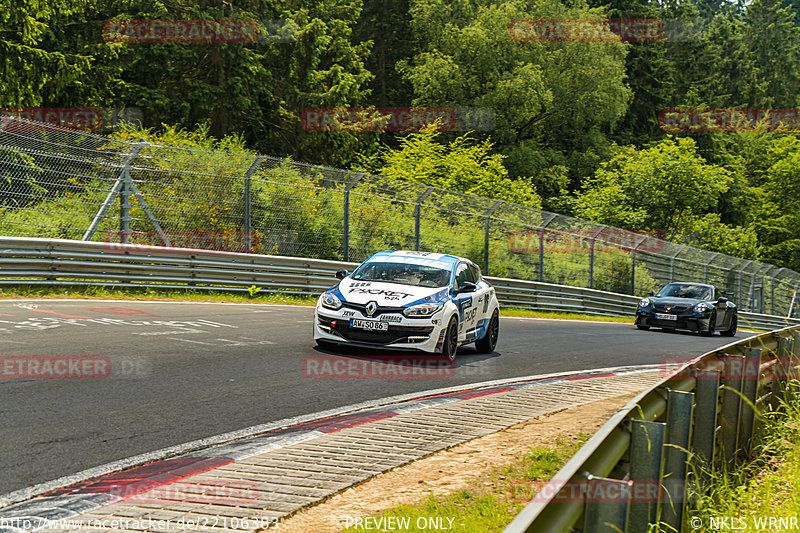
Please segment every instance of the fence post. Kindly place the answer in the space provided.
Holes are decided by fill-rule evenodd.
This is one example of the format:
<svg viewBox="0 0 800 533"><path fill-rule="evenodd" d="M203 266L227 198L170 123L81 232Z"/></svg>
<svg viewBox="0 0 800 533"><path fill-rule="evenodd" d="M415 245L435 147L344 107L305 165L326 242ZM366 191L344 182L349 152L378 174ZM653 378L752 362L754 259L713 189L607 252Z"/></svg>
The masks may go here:
<svg viewBox="0 0 800 533"><path fill-rule="evenodd" d="M252 175L256 170L260 164L267 157L259 154L244 175L244 212L243 216L244 220L244 225L245 249L247 253L252 253L252 247L251 194L251 179Z"/></svg>
<svg viewBox="0 0 800 533"><path fill-rule="evenodd" d="M738 271L737 296L737 301L741 308L745 308L745 303L742 296L742 284L743 272L754 260L748 260Z"/></svg>
<svg viewBox="0 0 800 533"><path fill-rule="evenodd" d="M543 283L544 279L544 233L548 225L553 221L556 216L555 214L551 214L549 218L544 222L539 229L539 258L538 281Z"/></svg>
<svg viewBox="0 0 800 533"><path fill-rule="evenodd" d="M349 261L349 238L350 230L349 226L350 216L350 191L367 173L361 172L356 174L356 178L347 185L344 190L343 221L343 259L345 262Z"/></svg>
<svg viewBox="0 0 800 533"><path fill-rule="evenodd" d="M774 289L777 276L779 276L781 271L786 269L782 267L774 274L776 275L771 276L770 300L771 304L771 309L770 313L775 316L775 304Z"/></svg>
<svg viewBox="0 0 800 533"><path fill-rule="evenodd" d="M704 283L708 284L708 276L709 278L708 270L710 265L719 253L717 252L718 253L713 253L708 260L703 266Z"/></svg>
<svg viewBox="0 0 800 533"><path fill-rule="evenodd" d="M502 200L497 200L484 214L485 219L484 248L484 274L489 276L489 242L490 222L492 213L505 202Z"/></svg>
<svg viewBox="0 0 800 533"><path fill-rule="evenodd" d="M686 245L681 245L678 251L670 257L670 275L669 282L675 282L675 261L678 255L686 249Z"/></svg>
<svg viewBox="0 0 800 533"><path fill-rule="evenodd" d="M130 191L130 179L129 171L132 162L139 153L147 144L145 139L141 138L139 142L133 146L129 154L123 159L120 172L111 190L104 201L95 217L83 236L82 240L87 241L91 239L108 211L114 198L117 194L121 195L120 200L121 210L124 204L126 211L130 206L129 199ZM123 224L123 214L121 211L120 218L121 243L127 244L127 240L130 220L128 211L125 215L126 222ZM122 190L125 189L125 202L122 198Z"/></svg>
<svg viewBox="0 0 800 533"><path fill-rule="evenodd" d="M421 229L421 205L434 189L434 187L428 187L425 192L421 194L417 201L415 205L415 250L418 251L420 250Z"/></svg>
<svg viewBox="0 0 800 533"><path fill-rule="evenodd" d="M590 289L594 289L594 258L595 260L594 252L595 244L597 236L606 228L605 226L595 231L591 238L590 246L589 267L589 283L588 285Z"/></svg>
<svg viewBox="0 0 800 533"><path fill-rule="evenodd" d="M635 285L635 267L636 253L638 248L646 239L646 237L642 237L642 238L634 247L631 252L631 286L630 288L632 296L636 294Z"/></svg>
<svg viewBox="0 0 800 533"><path fill-rule="evenodd" d="M662 484L665 488L664 493L664 500L661 506L661 522L665 523L676 531L680 531L685 503L688 452L692 426L694 393L670 390L668 394L665 435L664 456L664 468L662 478Z"/></svg>
<svg viewBox="0 0 800 533"><path fill-rule="evenodd" d="M657 521L658 499L660 488L658 482L660 475L665 427L664 423L639 420L633 420L631 428L630 461L630 479L633 483L631 489L633 496L629 505L628 526L627 532L649 531L651 525ZM641 498L643 491L646 496Z"/></svg>

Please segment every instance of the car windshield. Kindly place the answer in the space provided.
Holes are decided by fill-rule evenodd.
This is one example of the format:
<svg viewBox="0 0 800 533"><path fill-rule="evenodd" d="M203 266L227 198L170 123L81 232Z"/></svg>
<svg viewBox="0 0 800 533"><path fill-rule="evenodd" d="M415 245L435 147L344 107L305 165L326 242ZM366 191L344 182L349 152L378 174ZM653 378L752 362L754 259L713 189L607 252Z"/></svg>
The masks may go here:
<svg viewBox="0 0 800 533"><path fill-rule="evenodd" d="M702 285L692 284L670 283L664 287L658 292L657 297L673 297L702 300L712 300L712 288Z"/></svg>
<svg viewBox="0 0 800 533"><path fill-rule="evenodd" d="M358 267L351 276L352 279L362 281L375 281L425 287L443 287L449 285L450 279L450 271L430 266L405 263L379 261L381 262L367 262Z"/></svg>

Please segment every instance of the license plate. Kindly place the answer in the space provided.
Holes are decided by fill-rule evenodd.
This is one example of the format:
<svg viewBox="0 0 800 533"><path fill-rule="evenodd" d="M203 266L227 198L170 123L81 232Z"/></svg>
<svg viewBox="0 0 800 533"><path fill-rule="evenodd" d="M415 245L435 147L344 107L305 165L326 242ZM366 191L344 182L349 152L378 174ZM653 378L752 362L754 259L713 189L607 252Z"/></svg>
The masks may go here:
<svg viewBox="0 0 800 533"><path fill-rule="evenodd" d="M380 321L374 321L355 319L350 319L350 328L357 328L366 330L383 331L388 331L388 323Z"/></svg>
<svg viewBox="0 0 800 533"><path fill-rule="evenodd" d="M656 319L667 320L677 320L677 316L673 314L657 314L655 315Z"/></svg>

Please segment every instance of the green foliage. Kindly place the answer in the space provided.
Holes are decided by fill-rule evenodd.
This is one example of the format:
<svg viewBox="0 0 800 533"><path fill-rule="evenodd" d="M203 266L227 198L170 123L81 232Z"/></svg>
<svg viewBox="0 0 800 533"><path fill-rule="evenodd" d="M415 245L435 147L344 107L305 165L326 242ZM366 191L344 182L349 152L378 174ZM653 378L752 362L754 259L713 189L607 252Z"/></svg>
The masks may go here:
<svg viewBox="0 0 800 533"><path fill-rule="evenodd" d="M432 126L403 137L397 149L384 148L377 157L379 161L373 164L376 171L384 177L471 194L486 196L537 208L541 207L541 201L531 180L522 178L512 180L503 164L503 156L492 152L492 143L488 141L477 142L468 135L460 136L446 144L441 142L442 133Z"/></svg>

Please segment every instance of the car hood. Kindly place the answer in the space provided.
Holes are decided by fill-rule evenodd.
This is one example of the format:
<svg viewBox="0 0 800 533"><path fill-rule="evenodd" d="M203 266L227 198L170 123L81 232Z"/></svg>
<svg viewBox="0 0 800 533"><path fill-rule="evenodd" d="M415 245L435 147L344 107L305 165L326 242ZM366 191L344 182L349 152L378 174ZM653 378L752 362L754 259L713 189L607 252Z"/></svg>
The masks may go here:
<svg viewBox="0 0 800 533"><path fill-rule="evenodd" d="M345 277L336 288L344 301L359 304L365 304L373 300L380 306L403 307L419 303L420 300L434 302L442 300L448 291L447 287L430 288L392 283L363 281L356 281Z"/></svg>
<svg viewBox="0 0 800 533"><path fill-rule="evenodd" d="M668 297L649 297L652 302L656 304L671 306L693 306L699 303L704 300L688 298Z"/></svg>

